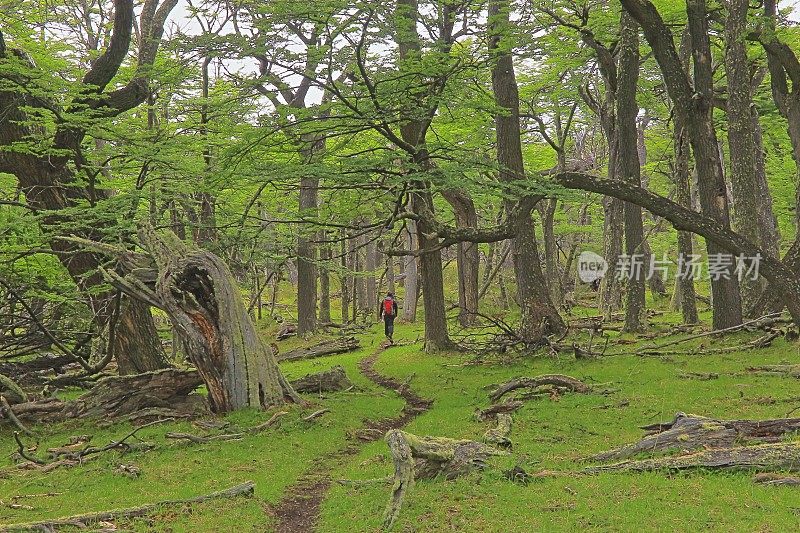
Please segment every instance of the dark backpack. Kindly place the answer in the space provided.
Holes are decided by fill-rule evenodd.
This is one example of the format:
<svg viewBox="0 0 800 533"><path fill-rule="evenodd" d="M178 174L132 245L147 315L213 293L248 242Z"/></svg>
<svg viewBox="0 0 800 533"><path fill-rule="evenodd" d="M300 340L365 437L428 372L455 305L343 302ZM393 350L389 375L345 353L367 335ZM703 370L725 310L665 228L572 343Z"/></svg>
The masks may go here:
<svg viewBox="0 0 800 533"><path fill-rule="evenodd" d="M383 312L385 316L393 316L394 312L394 300L390 297L386 297L383 301Z"/></svg>

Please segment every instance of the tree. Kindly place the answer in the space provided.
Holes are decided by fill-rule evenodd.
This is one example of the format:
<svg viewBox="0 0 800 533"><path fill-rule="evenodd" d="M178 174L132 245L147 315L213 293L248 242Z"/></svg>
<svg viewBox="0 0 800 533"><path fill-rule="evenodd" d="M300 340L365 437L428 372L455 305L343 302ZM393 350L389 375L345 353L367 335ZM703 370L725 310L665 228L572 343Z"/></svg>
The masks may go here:
<svg viewBox="0 0 800 533"><path fill-rule="evenodd" d="M85 295L98 329L106 327L112 316L113 293L102 289L102 280L97 270L100 263L98 256L75 248L73 244L58 238L57 226L69 220L75 208L88 204L92 208L112 195L110 190L96 187L96 179L82 146L91 125L101 121L109 121L144 102L149 94L149 71L155 60L165 20L178 0L146 0L138 20L139 49L134 74L123 87L111 90L107 89L127 57L135 22L133 0L115 0L113 28L106 49L92 61L91 66L65 96L44 82L48 78L22 50L8 49L0 33L0 56L1 72L0 105L5 111L0 118L0 146L13 148L0 151L0 171L16 175L28 206L51 214L42 221L45 232L51 234L50 245L72 278ZM144 312L134 304L122 307L125 312L137 313L138 320L124 316L121 323L134 325L137 329L123 328L117 334L131 336L118 344L118 348L128 347L130 351L116 353L119 359L135 352L136 359L122 363L121 367L142 370L166 366L166 360L160 346L150 342L155 328ZM103 228L88 224L80 226L80 236L100 239ZM17 150L30 143L41 143L43 150Z"/></svg>
<svg viewBox="0 0 800 533"><path fill-rule="evenodd" d="M520 336L528 342L538 341L544 335L563 331L565 325L551 301L547 281L542 274L532 213L541 196L523 193L519 201L505 200L505 210L513 226L512 255L517 285L517 299L521 309ZM525 179L524 163L522 159L519 102L519 94L514 71L513 59L509 43L509 4L503 0L493 0L489 6L489 51L493 60L492 73L492 87L499 110L495 117L497 136L497 157L500 168L500 180L510 186Z"/></svg>
<svg viewBox="0 0 800 533"><path fill-rule="evenodd" d="M689 0L686 7L694 68L694 88L682 65L670 31L653 4L648 0L622 0L623 7L640 25L660 67L668 93L686 126L695 161L698 183L700 202L703 213L713 217L726 227L730 224L727 193L713 120L713 77L706 2L702 0ZM719 257L728 274L711 280L714 311L713 326L718 329L738 325L742 320L742 307L738 279L733 273L735 259L715 242L706 242L709 256Z"/></svg>

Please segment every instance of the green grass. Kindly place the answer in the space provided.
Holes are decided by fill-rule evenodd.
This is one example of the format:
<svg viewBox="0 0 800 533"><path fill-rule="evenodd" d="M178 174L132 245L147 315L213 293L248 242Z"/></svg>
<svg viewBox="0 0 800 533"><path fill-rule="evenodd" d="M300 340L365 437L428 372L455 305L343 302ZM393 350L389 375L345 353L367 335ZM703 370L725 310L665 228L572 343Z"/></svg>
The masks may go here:
<svg viewBox="0 0 800 533"><path fill-rule="evenodd" d="M637 426L672 418L677 410L721 418L780 418L800 404L796 379L758 376L743 372L749 366L799 361L799 346L778 339L770 349L717 355L658 358L619 356L587 361L564 357L462 366L469 356L461 354L428 355L421 352L418 342L386 350L377 364L378 371L404 380L412 374L411 387L423 397L435 399L431 410L412 421L406 429L414 433L478 439L487 428L472 418L475 408L488 406L486 387L515 376L559 372L617 390L609 395L564 395L558 402L547 399L529 401L514 417L513 456L496 460L489 471L453 481L422 481L414 487L402 511L396 531L569 531L580 529L607 531L649 531L713 529L723 531L786 531L800 528L800 496L795 489L755 485L749 473L695 472L677 475L662 473L548 477L520 487L505 480L499 472L517 463L528 471L552 470L573 473L581 469L584 456L638 439L642 433ZM8 502L13 495L58 492L64 494L27 501L35 510L12 510L0 504L0 524L136 505L165 499L188 497L224 488L251 478L256 484L256 497L166 509L148 520L136 519L122 526L141 531L270 531L269 504L278 502L284 490L320 456L345 445L345 435L362 424L364 419L396 416L403 404L394 394L377 389L357 373L357 360L374 351L381 337L376 324L362 339L362 351L283 366L290 378L341 363L360 390L313 400L332 411L313 425L300 421L300 409L292 408L281 427L241 441L197 445L175 444L162 439L167 430L189 430L189 424L172 424L144 429L141 437L161 445L156 452L120 457L109 453L83 466L45 474L13 471L8 479L0 479L0 500ZM379 485L356 489L334 485L323 504L320 532L376 531L379 527L389 487ZM334 478L366 479L387 476L393 471L385 444L378 442L366 445L333 474ZM124 434L129 428L72 424L37 428L44 435L40 448L62 444L69 435L92 432L97 445ZM270 413L247 411L227 417L234 424L246 428L270 417ZM693 344L724 346L749 340L755 334L735 334L719 340L700 339ZM134 463L143 474L135 481L112 473L117 463ZM411 343L420 336L420 325L397 325L397 340ZM680 372L717 372L720 379L704 381L679 378ZM7 431L0 438L5 464L15 447ZM658 322L671 323L676 317L665 315Z"/></svg>

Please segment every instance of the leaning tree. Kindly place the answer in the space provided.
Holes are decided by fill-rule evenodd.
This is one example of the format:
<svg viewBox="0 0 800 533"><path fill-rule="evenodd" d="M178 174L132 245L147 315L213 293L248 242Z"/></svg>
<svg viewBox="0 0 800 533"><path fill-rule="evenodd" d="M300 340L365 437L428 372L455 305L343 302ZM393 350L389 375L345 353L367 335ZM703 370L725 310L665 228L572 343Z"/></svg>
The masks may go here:
<svg viewBox="0 0 800 533"><path fill-rule="evenodd" d="M172 322L188 358L197 368L208 390L212 411L223 413L246 407L263 408L288 401L303 402L278 369L274 352L260 338L244 304L234 277L222 259L211 252L191 247L171 232L158 233L149 226L143 226L139 232L139 239L145 253L125 250L109 245L91 242L81 239L69 239L93 251L117 258L116 269L100 269L110 283L131 297L163 310Z"/></svg>

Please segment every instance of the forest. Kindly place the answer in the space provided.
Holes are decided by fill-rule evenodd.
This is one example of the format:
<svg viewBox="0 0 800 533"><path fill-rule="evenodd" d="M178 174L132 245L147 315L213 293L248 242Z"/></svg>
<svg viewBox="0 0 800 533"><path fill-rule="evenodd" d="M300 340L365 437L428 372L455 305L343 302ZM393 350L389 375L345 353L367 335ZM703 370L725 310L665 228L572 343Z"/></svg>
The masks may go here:
<svg viewBox="0 0 800 533"><path fill-rule="evenodd" d="M800 527L800 13L795 3L757 0L0 0L0 531L510 532L515 531L797 531Z"/></svg>

